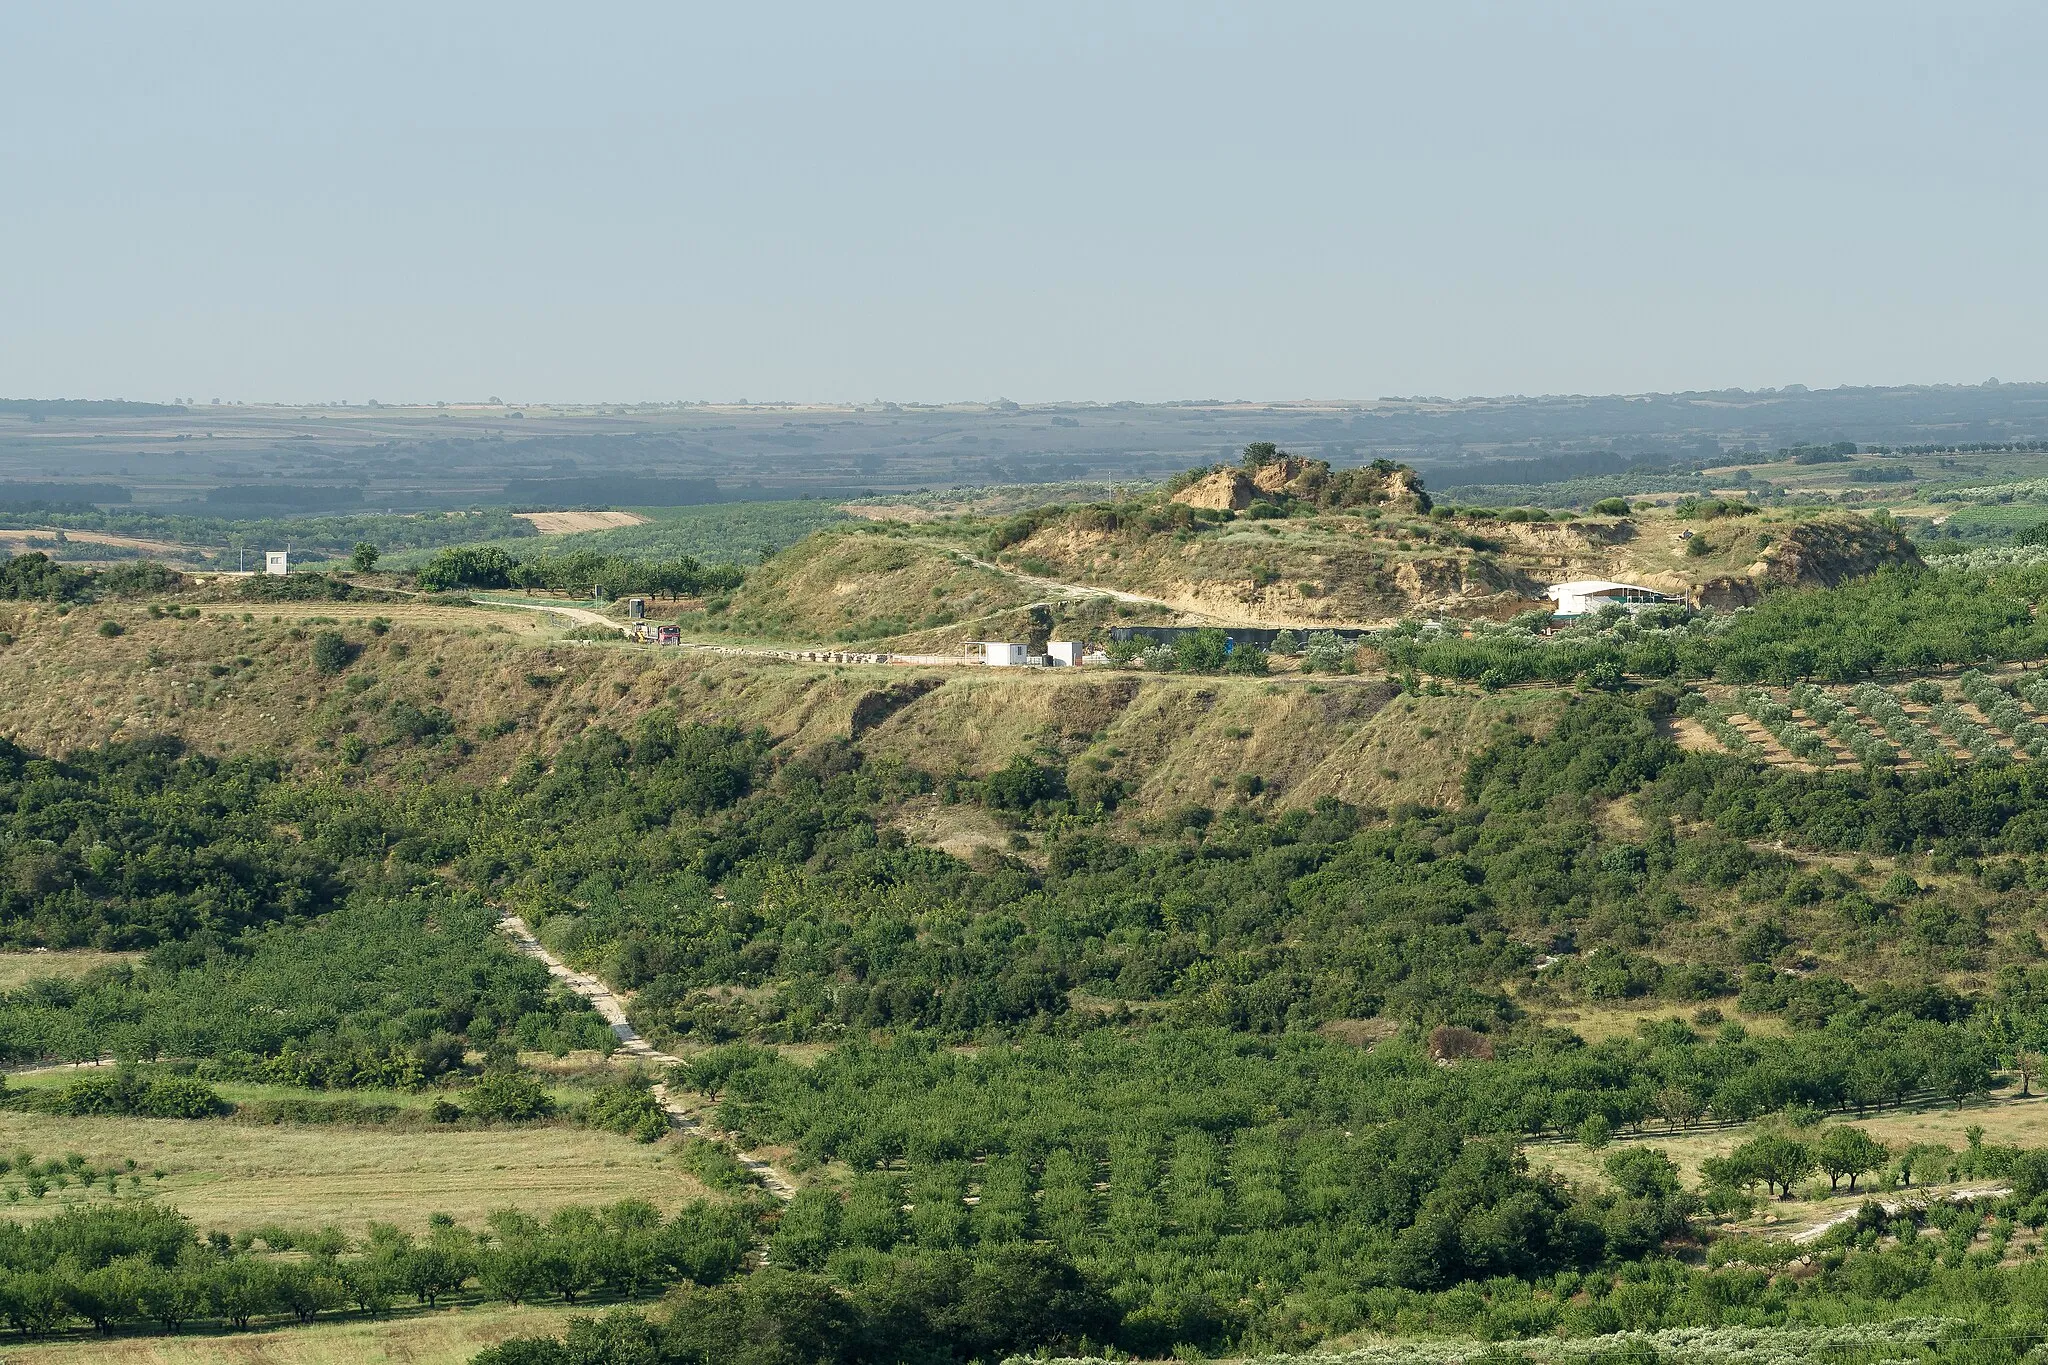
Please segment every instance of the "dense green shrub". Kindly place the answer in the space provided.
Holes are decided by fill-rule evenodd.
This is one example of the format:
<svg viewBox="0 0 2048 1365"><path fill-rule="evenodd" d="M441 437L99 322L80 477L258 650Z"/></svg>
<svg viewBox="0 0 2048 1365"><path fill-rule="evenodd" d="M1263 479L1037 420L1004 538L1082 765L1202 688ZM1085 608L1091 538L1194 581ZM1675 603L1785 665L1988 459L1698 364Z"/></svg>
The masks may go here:
<svg viewBox="0 0 2048 1365"><path fill-rule="evenodd" d="M335 675L346 669L360 651L360 647L352 645L338 631L318 631L312 638L311 659L316 671L326 675Z"/></svg>
<svg viewBox="0 0 2048 1365"><path fill-rule="evenodd" d="M43 1111L76 1116L115 1115L187 1119L215 1117L231 1112L234 1107L200 1079L175 1074L143 1073L124 1066L116 1071L86 1072L60 1089L10 1092L15 1101Z"/></svg>
<svg viewBox="0 0 2048 1365"><path fill-rule="evenodd" d="M537 1078L526 1072L506 1068L489 1070L464 1092L462 1098L467 1113L480 1118L507 1121L528 1121L549 1116L555 1112L555 1102Z"/></svg>
<svg viewBox="0 0 2048 1365"><path fill-rule="evenodd" d="M79 751L62 762L38 757L0 739L0 926L0 942L18 946L141 947L207 930L231 934L253 924L323 911L337 903L343 891L341 864L359 852L367 826L316 794L287 785L275 760L259 757L219 760L188 754L174 737L153 737ZM304 817L307 838L288 836L278 826Z"/></svg>
<svg viewBox="0 0 2048 1365"><path fill-rule="evenodd" d="M56 602L79 602L121 597L156 596L181 590L186 582L181 574L148 560L101 569L86 569L58 563L39 550L17 555L0 557L0 600L22 600Z"/></svg>
<svg viewBox="0 0 2048 1365"><path fill-rule="evenodd" d="M463 588L502 589L510 586L510 575L516 563L509 553L496 547L456 546L437 553L417 574L417 584L423 591L434 592Z"/></svg>
<svg viewBox="0 0 2048 1365"><path fill-rule="evenodd" d="M1706 520L1753 515L1762 510L1755 504L1739 500L1719 498L1685 497L1674 503L1674 514L1680 518Z"/></svg>
<svg viewBox="0 0 2048 1365"><path fill-rule="evenodd" d="M642 1142L654 1142L670 1130L669 1118L646 1078L635 1075L599 1086L592 1094L586 1107L585 1119L593 1126L631 1136Z"/></svg>
<svg viewBox="0 0 2048 1365"><path fill-rule="evenodd" d="M379 1086L417 1087L460 1065L464 1048L502 1042L533 1049L606 1046L613 1037L594 1010L553 983L542 965L519 955L494 931L496 913L476 903L450 899L382 901L362 898L310 925L285 925L228 938L212 933L160 946L139 968L115 967L72 982L44 980L0 999L0 1056L10 1060L97 1058L102 1055L199 1059L203 1075L327 1089Z"/></svg>
<svg viewBox="0 0 2048 1365"><path fill-rule="evenodd" d="M427 743L454 734L454 719L445 708L434 706L420 706L400 697L384 709L384 721L392 743Z"/></svg>

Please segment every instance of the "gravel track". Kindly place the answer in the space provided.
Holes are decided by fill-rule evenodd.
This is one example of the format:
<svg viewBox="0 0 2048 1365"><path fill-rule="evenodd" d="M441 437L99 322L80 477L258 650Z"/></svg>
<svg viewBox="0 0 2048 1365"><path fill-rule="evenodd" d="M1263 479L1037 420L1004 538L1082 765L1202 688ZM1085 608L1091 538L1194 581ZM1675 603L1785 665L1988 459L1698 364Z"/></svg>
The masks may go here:
<svg viewBox="0 0 2048 1365"><path fill-rule="evenodd" d="M614 991L598 977L569 967L542 945L521 917L507 914L500 919L499 927L521 951L543 963L553 977L590 1002L620 1041L618 1051L663 1069L678 1064L680 1059L657 1050L635 1031ZM740 1164L756 1176L770 1192L785 1202L797 1193L793 1183L763 1157L741 1150L735 1137L714 1125L662 1081L656 1081L652 1090L676 1130L730 1144L737 1151Z"/></svg>

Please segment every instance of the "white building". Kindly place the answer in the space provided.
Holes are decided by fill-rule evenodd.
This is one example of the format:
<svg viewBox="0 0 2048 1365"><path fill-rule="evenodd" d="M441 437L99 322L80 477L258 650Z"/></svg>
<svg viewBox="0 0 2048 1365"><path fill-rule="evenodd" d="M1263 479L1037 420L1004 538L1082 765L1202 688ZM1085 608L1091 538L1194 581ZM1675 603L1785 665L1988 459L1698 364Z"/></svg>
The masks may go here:
<svg viewBox="0 0 2048 1365"><path fill-rule="evenodd" d="M1672 600L1668 595L1646 587L1602 580L1581 580L1554 585L1545 590L1547 597L1556 603L1556 617L1573 618L1596 614L1609 605L1621 604L1633 612L1644 606L1666 603Z"/></svg>
<svg viewBox="0 0 2048 1365"><path fill-rule="evenodd" d="M289 571L289 552L281 551L266 551L264 574L269 575L287 575Z"/></svg>
<svg viewBox="0 0 2048 1365"><path fill-rule="evenodd" d="M969 641L968 646L968 655L971 660L978 651L983 662L990 666L1024 666L1027 662L1027 646L1021 643L994 641Z"/></svg>
<svg viewBox="0 0 2048 1365"><path fill-rule="evenodd" d="M1047 643L1046 663L1050 666L1079 666L1085 646L1082 642L1053 640Z"/></svg>

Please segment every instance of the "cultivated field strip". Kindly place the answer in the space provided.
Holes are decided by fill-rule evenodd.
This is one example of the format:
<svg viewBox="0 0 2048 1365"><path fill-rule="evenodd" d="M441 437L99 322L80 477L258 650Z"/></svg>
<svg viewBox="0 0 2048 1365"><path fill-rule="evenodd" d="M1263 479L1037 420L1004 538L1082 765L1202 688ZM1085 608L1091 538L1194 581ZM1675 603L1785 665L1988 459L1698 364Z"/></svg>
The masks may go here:
<svg viewBox="0 0 2048 1365"><path fill-rule="evenodd" d="M1731 708L1724 704L1713 703L1700 693L1688 693L1679 704L1679 714L1693 721L1732 753L1757 755L1758 747L1741 730L1730 722Z"/></svg>
<svg viewBox="0 0 2048 1365"><path fill-rule="evenodd" d="M1921 764L1933 764L1943 760L1945 753L1938 741L1913 719L1895 697L1874 683L1858 683L1850 692L1850 700L1857 710L1876 724L1905 751Z"/></svg>
<svg viewBox="0 0 2048 1365"><path fill-rule="evenodd" d="M1835 754L1820 735L1810 728L1796 712L1763 689L1755 688L1742 693L1740 699L1744 711L1771 734L1786 751L1798 760L1825 767L1835 762Z"/></svg>
<svg viewBox="0 0 2048 1365"><path fill-rule="evenodd" d="M1867 765L1889 765L1896 761L1896 750L1888 741L1874 734L1859 721L1853 712L1835 697L1819 688L1802 682L1791 690L1793 702L1814 721L1823 726L1848 752L1856 762Z"/></svg>
<svg viewBox="0 0 2048 1365"><path fill-rule="evenodd" d="M1990 731L1953 703L1945 701L1933 704L1929 713L1940 729L1978 761L1994 762L2007 756L2007 751Z"/></svg>
<svg viewBox="0 0 2048 1365"><path fill-rule="evenodd" d="M2009 736L2014 746L2028 757L2039 759L2048 756L2048 729L2033 720L2014 697L1998 687L1980 671L1972 670L1962 675L1960 686L1968 701L1995 726Z"/></svg>
<svg viewBox="0 0 2048 1365"><path fill-rule="evenodd" d="M1681 703L1680 714L1695 722L1726 749L1776 762L1824 768L1838 766L1925 766L2048 760L2048 678L2024 677L2001 683L1974 669L1956 681L1962 701L1916 684L1906 700L1876 683L1862 682L1842 693L1802 681L1783 695L1764 687L1748 687L1719 702L1698 694Z"/></svg>

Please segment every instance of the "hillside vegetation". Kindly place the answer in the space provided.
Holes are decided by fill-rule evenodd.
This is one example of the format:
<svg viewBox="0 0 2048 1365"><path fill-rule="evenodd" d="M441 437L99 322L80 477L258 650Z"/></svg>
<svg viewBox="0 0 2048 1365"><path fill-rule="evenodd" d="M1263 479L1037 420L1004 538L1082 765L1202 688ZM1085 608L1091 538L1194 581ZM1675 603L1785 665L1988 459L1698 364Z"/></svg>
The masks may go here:
<svg viewBox="0 0 2048 1365"><path fill-rule="evenodd" d="M1618 1332L1755 1331L1788 1352L1853 1345L1810 1333L1941 1318L1931 1332L2032 1346L2048 1161L2033 1133L2048 1041L2048 781L2041 568L2026 563L1924 565L1883 521L1692 504L1559 521L1436 506L1398 465L1340 479L1274 451L1129 504L823 531L679 609L694 639L908 641L1173 619L1167 567L1227 564L1243 545L1408 564L1433 556L1531 576L1540 544L1737 597L1778 585L1745 611L1688 602L1539 634L1520 586L1457 595L1470 620L1402 620L1353 645L1224 656L1219 636L1108 668L1040 671L850 664L636 645L536 613L410 596L388 575L198 585L185 578L35 580L0 620L0 944L102 954L0 993L0 1052L18 1064L111 1057L120 1064L0 1087L0 1120L31 1154L1 1164L0 1255L0 1308L26 1333L91 1322L131 1331L164 1304L220 1329L402 1304L606 1300L626 1306L483 1357L499 1363L741 1360L764 1340L840 1365L1114 1348L1149 1357L1301 1350L1355 1335L1590 1343ZM122 1145L151 1131L262 1133L291 1144L350 1134L404 1162L450 1217L262 1229L257 1202L288 1197L270 1174L235 1199L200 1184L222 1144L184 1140L160 1181ZM635 1029L676 1060L639 1070L584 1000L496 931L502 912L624 999ZM564 1164L559 1177L452 1179L430 1148L489 1154L527 1134ZM561 1207L603 1142L646 1152L611 1180L663 1182L645 1201ZM1088 522L1104 548L1067 569L1047 557ZM763 1153L781 1174L757 1185L737 1153ZM194 1209L240 1225L205 1237ZM336 1140L333 1179L359 1178Z"/></svg>

